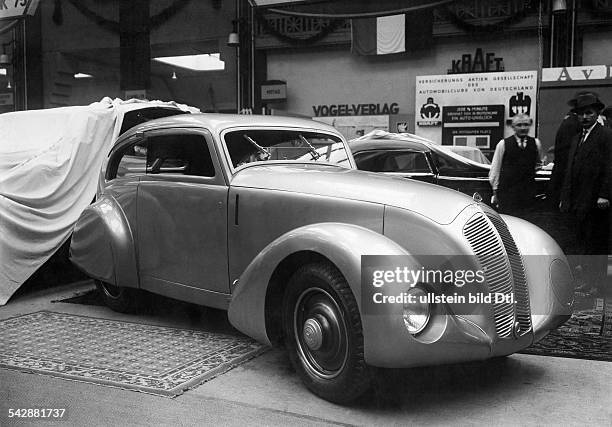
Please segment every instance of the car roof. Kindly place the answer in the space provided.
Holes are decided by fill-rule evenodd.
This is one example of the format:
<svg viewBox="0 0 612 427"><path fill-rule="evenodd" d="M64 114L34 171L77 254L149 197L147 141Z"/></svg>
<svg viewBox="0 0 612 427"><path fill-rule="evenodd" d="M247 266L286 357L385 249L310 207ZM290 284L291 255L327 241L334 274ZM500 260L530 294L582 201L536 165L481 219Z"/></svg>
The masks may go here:
<svg viewBox="0 0 612 427"><path fill-rule="evenodd" d="M354 154L363 151L379 149L383 150L406 149L423 152L431 151L424 143L415 141L392 139L361 139L357 140L349 141L349 146Z"/></svg>
<svg viewBox="0 0 612 427"><path fill-rule="evenodd" d="M341 136L341 134L333 127L324 123L306 119L292 117L278 116L256 115L223 114L215 113L201 113L197 114L187 114L155 119L134 127L124 134L121 138L121 141L137 133L143 132L154 129L173 127L203 127L209 130L214 134L218 134L224 130L229 128L246 126L255 127L278 127L311 129L315 129Z"/></svg>
<svg viewBox="0 0 612 427"><path fill-rule="evenodd" d="M395 133L379 130L375 130L359 138L349 141L349 147L354 155L362 151L377 150L412 150L420 152L426 152L433 151L439 154L443 154L447 157L452 157L455 161L472 167L483 168L489 168L489 166L463 157L446 148L448 146L442 146L419 136L409 133Z"/></svg>

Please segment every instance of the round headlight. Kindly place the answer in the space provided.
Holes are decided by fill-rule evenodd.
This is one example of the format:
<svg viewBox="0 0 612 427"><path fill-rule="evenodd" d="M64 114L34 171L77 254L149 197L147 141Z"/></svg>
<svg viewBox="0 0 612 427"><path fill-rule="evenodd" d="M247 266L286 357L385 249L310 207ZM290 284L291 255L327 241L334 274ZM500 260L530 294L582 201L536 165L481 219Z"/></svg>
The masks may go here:
<svg viewBox="0 0 612 427"><path fill-rule="evenodd" d="M403 318L405 326L410 333L414 335L422 331L427 326L430 316L430 305L427 299L427 293L421 288L414 287L407 291L403 307Z"/></svg>

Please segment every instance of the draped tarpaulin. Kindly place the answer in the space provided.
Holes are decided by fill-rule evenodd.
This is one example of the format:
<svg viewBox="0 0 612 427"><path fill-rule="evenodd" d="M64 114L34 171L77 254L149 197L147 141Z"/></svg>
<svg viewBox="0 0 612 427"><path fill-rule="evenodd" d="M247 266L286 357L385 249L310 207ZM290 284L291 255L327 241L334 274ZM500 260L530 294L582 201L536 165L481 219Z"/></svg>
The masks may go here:
<svg viewBox="0 0 612 427"><path fill-rule="evenodd" d="M78 106L0 114L0 305L4 305L15 291L68 239L75 223L83 209L90 204L96 193L99 172L113 142L119 134L125 114L131 111L154 107L175 108L195 112L195 109L173 103L114 100L105 97L102 101L86 106Z"/></svg>

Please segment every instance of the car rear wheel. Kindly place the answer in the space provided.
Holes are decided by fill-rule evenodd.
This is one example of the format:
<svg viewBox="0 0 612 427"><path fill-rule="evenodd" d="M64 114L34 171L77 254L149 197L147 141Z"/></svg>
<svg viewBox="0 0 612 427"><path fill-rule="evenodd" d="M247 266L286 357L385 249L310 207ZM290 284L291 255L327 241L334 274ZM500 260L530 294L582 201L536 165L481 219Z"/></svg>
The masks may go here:
<svg viewBox="0 0 612 427"><path fill-rule="evenodd" d="M99 280L95 280L96 285L106 305L115 311L123 313L132 313L138 310L139 305L138 290L130 288L116 286Z"/></svg>
<svg viewBox="0 0 612 427"><path fill-rule="evenodd" d="M327 400L338 403L345 403L353 400L366 391L370 384L370 369L365 363L361 321L358 307L350 287L340 272L331 265L318 263L302 267L291 277L283 302L283 322L286 345L292 364L307 387L315 394Z"/></svg>

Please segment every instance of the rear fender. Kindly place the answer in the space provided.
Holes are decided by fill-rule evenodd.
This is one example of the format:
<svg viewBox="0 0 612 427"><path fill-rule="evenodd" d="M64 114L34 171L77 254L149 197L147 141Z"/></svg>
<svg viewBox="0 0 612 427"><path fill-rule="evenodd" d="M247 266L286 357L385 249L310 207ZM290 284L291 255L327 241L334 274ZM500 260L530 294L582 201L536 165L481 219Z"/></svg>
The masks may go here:
<svg viewBox="0 0 612 427"><path fill-rule="evenodd" d="M132 232L119 204L111 196L105 195L97 201L85 209L76 223L73 233L70 248L70 259L73 263L87 274L92 277L117 286L139 288L136 259Z"/></svg>
<svg viewBox="0 0 612 427"><path fill-rule="evenodd" d="M359 226L340 223L320 223L305 226L291 231L281 236L271 243L251 262L232 289L232 298L228 313L231 324L242 332L263 343L271 345L271 340L266 328L266 315L265 311L267 291L276 268L287 257L298 252L306 251L318 254L326 258L335 265L347 281L360 308L365 343L376 341L367 336L376 333L369 328L369 322L365 322L361 307L361 255L407 255L406 251L399 245L383 235Z"/></svg>

